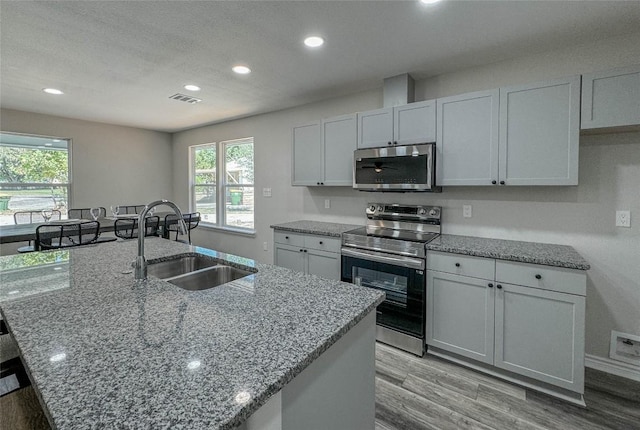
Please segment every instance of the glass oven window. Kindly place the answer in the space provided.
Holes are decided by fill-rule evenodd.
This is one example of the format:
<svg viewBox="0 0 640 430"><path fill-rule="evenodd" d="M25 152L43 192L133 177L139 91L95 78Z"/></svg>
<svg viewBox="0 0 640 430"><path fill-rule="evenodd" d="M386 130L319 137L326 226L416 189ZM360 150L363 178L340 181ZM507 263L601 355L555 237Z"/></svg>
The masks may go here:
<svg viewBox="0 0 640 430"><path fill-rule="evenodd" d="M406 308L407 304L407 290L409 279L405 276L387 273L376 270L359 267L353 267L352 278L354 284L374 288L385 291L386 295L386 300L402 307Z"/></svg>
<svg viewBox="0 0 640 430"><path fill-rule="evenodd" d="M427 155L419 156L386 157L372 158L367 158L360 160L356 160L355 174L356 183L361 184L399 184L410 183L425 184L428 182Z"/></svg>

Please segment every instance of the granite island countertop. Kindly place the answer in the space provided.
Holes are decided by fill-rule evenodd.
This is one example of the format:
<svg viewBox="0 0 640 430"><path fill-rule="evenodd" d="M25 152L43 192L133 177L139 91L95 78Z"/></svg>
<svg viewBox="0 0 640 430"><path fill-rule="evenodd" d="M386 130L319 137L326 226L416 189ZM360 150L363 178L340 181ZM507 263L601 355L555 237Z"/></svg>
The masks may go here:
<svg viewBox="0 0 640 430"><path fill-rule="evenodd" d="M584 259L572 246L563 245L484 238L478 237L443 234L427 244L427 251L438 251L504 260L583 270L587 270L591 267Z"/></svg>
<svg viewBox="0 0 640 430"><path fill-rule="evenodd" d="M334 237L341 237L342 234L348 231L362 227L362 225L358 225L335 223L317 221L303 220L296 221L273 225L269 226L275 230L287 231L308 234L313 234Z"/></svg>
<svg viewBox="0 0 640 430"><path fill-rule="evenodd" d="M136 254L137 241L121 241L54 252L24 254L0 258L0 310L19 346L28 371L53 427L59 429L100 428L168 428L201 429L232 428L242 422L375 308L385 296L379 291L317 277L231 255L158 238L146 238L146 257L150 262L177 254L195 252L238 267L255 267L257 273L221 286L202 291L187 291L151 276L145 281L134 281L130 266Z"/></svg>

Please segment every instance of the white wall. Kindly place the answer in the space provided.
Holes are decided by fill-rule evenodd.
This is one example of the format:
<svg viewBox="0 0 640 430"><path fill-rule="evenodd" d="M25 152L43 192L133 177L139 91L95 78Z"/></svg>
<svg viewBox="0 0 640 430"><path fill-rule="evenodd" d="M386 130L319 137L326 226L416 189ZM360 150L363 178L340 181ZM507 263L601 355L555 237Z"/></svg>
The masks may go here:
<svg viewBox="0 0 640 430"><path fill-rule="evenodd" d="M7 109L1 109L0 114L0 128L4 131L67 138L72 139L72 174L71 207L81 207L104 206L108 211L111 204L143 204L162 197L172 198L172 180L171 135L166 133L66 118Z"/></svg>
<svg viewBox="0 0 640 430"><path fill-rule="evenodd" d="M356 95L178 133L174 135L174 196L181 207L186 207L188 200L188 145L251 136L255 138L256 162L256 237L252 238L202 229L196 230L195 243L267 262L272 262L272 231L268 225L299 219L310 219L352 223L364 223L363 209L368 201L438 204L443 207L443 229L445 233L564 244L572 245L593 267L588 273L587 319L587 353L604 357L608 355L609 334L611 329L640 334L640 209L640 132L582 136L580 148L580 186L573 187L448 187L440 194L402 194L360 193L348 188L328 187L291 187L291 126L325 117L382 107L382 89ZM554 51L461 71L416 82L416 100L420 100L619 67L637 63L640 56L640 33L587 45ZM614 228L615 209L632 210L632 229ZM462 204L472 204L474 217L468 219L462 218ZM273 198L261 198L262 187L272 187ZM324 199L331 199L331 209L324 209ZM268 252L262 251L262 242L268 242Z"/></svg>

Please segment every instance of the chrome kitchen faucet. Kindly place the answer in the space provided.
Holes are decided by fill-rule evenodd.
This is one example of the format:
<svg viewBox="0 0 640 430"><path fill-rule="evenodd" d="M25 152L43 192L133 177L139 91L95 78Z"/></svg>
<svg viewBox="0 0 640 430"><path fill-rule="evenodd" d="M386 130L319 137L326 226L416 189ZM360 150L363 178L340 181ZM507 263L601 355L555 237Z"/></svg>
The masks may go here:
<svg viewBox="0 0 640 430"><path fill-rule="evenodd" d="M178 227L181 234L186 234L188 230L183 218L183 214L177 205L174 203L165 199L162 199L148 204L140 214L138 220L138 254L135 261L135 279L146 279L147 275L147 263L144 254L144 241L146 229L146 216L150 209L163 204L172 208L177 216Z"/></svg>

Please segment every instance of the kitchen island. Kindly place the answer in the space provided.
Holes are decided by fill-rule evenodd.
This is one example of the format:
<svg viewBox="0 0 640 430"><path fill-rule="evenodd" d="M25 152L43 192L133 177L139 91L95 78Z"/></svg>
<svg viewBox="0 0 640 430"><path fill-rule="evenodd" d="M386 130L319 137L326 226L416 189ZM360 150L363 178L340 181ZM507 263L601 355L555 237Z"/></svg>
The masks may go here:
<svg viewBox="0 0 640 430"><path fill-rule="evenodd" d="M251 275L205 291L188 291L151 276L146 281L134 281L131 269L137 243L130 240L53 252L0 257L0 305L3 316L20 349L23 361L53 429L107 428L182 428L186 429L247 428L291 429L300 428L374 428L374 359L375 315L373 311L385 296L381 292L254 262L248 259L162 239L147 238L145 255L150 263L185 253L201 253L228 265L258 270Z"/></svg>

